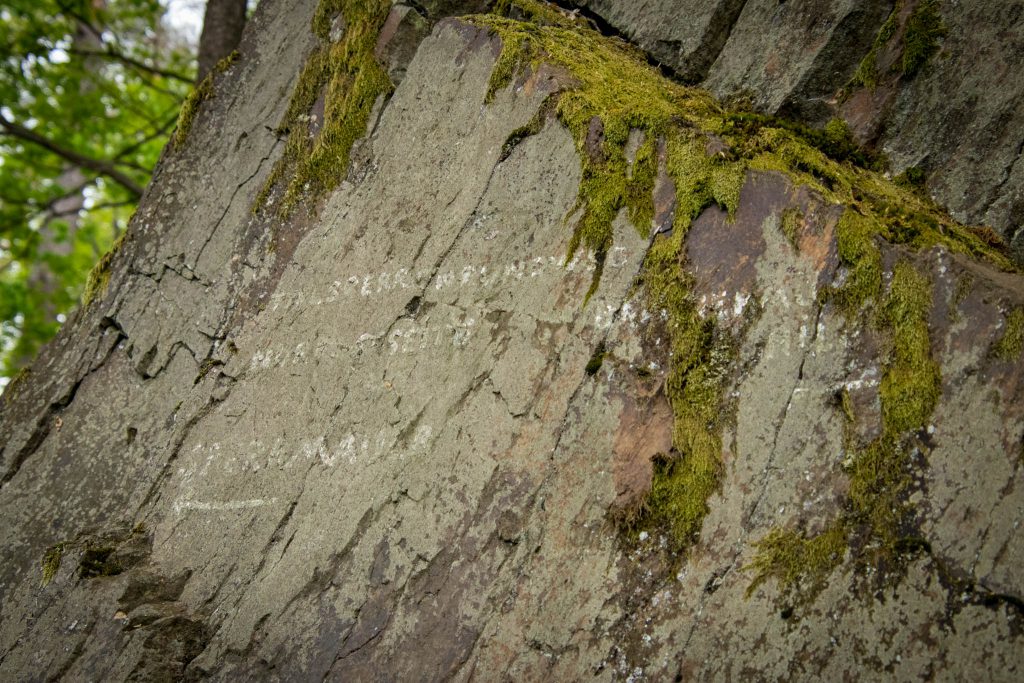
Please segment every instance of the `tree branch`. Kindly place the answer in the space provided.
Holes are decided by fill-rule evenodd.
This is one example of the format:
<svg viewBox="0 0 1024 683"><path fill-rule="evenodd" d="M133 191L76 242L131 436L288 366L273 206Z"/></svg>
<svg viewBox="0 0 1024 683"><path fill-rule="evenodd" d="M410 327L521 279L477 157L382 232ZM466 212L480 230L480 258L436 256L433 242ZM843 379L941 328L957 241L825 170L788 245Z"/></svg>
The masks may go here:
<svg viewBox="0 0 1024 683"><path fill-rule="evenodd" d="M0 112L0 127L8 134L21 140L34 144L51 152L82 169L89 170L105 176L118 183L139 199L145 190L130 177L108 161L94 159L62 146L30 129L24 127L8 119Z"/></svg>
<svg viewBox="0 0 1024 683"><path fill-rule="evenodd" d="M173 115L160 126L155 128L153 132L129 146L118 152L113 158L117 160L121 159L140 148L147 143L165 134L176 124L178 116L177 109L172 109ZM150 173L151 169L145 172Z"/></svg>
<svg viewBox="0 0 1024 683"><path fill-rule="evenodd" d="M70 48L69 53L85 57L100 57L125 64L141 71L176 80L192 85L194 80L176 72L147 65L143 62L118 52L106 44L103 50L86 50L78 48Z"/></svg>
<svg viewBox="0 0 1024 683"><path fill-rule="evenodd" d="M99 203L88 207L84 207L63 211L50 211L48 215L52 218L58 218L63 216L75 214L81 211L90 212L90 211L135 205L135 200L127 200L125 201L119 201Z"/></svg>

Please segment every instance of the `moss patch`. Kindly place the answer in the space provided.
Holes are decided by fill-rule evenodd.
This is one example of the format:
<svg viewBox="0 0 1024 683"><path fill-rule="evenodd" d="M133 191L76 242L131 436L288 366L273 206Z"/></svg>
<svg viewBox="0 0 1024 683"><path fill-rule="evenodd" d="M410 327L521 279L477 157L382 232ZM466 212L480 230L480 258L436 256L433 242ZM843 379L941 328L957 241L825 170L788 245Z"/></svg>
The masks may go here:
<svg viewBox="0 0 1024 683"><path fill-rule="evenodd" d="M896 184L921 194L926 193L926 174L924 170L918 167L909 167L893 179Z"/></svg>
<svg viewBox="0 0 1024 683"><path fill-rule="evenodd" d="M82 296L82 308L88 307L92 303L102 297L105 293L109 284L111 274L110 270L113 259L123 245L128 235L128 230L125 230L112 245L110 250L103 255L89 273Z"/></svg>
<svg viewBox="0 0 1024 683"><path fill-rule="evenodd" d="M225 71L240 58L237 49L220 60L210 72L195 86L186 99L180 110L176 128L172 138L173 149L180 149L186 140L200 108L203 103L214 96L214 78Z"/></svg>
<svg viewBox="0 0 1024 683"><path fill-rule="evenodd" d="M607 353L605 342L600 342L585 367L586 375L595 376L602 366Z"/></svg>
<svg viewBox="0 0 1024 683"><path fill-rule="evenodd" d="M825 586L826 579L842 562L847 551L847 539L844 527L837 525L820 534L809 538L802 533L791 530L774 529L757 543L758 553L750 567L757 574L745 592L748 597L769 577L777 579L781 590L788 594L818 594Z"/></svg>
<svg viewBox="0 0 1024 683"><path fill-rule="evenodd" d="M665 389L675 415L673 449L656 463L651 493L630 521L630 529L665 529L677 551L687 548L699 533L710 496L720 486L724 395L736 343L698 312L684 261L684 240L691 221L712 204L734 214L748 169L779 172L819 193L828 201L849 206L839 225L839 251L848 275L845 285L827 293L852 317L870 302L882 303L882 263L875 240L884 239L918 248L941 244L952 251L979 256L1004 269L1013 269L999 245L990 244L905 186L901 188L873 170L881 161L858 149L844 123L834 122L819 132L775 119L727 111L706 92L670 82L647 64L643 55L630 45L542 11L530 0L502 3L506 14L517 8L533 21L518 21L494 14L465 18L501 37L502 49L490 78L487 100L512 83L518 72L549 63L568 72L574 84L548 100L541 114L510 136L504 153L538 130L551 114L569 129L583 169L577 202L565 219L574 222L566 259L582 248L594 251L598 265L587 298L597 290L604 258L612 244L614 220L624 211L643 236L650 234L655 177L661 164L676 187L676 210L671 233L654 238L640 276L650 309L665 312L672 355ZM927 394L915 404L896 387L899 372L917 388L931 390L938 374L925 362L919 333L915 343L893 349L888 404L890 432L916 418L931 404ZM884 322L888 329L926 330L923 322L905 322L919 312L901 277ZM626 149L633 131L640 131L642 142L632 162ZM903 460L891 433L884 443L886 457ZM860 512L844 518L845 525L866 515ZM814 551L821 542L804 538ZM856 476L869 480L866 469Z"/></svg>
<svg viewBox="0 0 1024 683"><path fill-rule="evenodd" d="M673 451L655 461L651 490L644 507L646 513L633 523L636 529L666 529L675 549L685 549L696 540L708 510L708 498L719 488L722 471L722 432L724 424L723 396L729 368L736 355L732 340L718 329L714 318L702 319L691 295L692 283L682 264L684 234L690 217L676 218L681 227L670 236L659 236L650 249L642 273L649 308L666 313L670 347L670 364L665 390L674 414Z"/></svg>
<svg viewBox="0 0 1024 683"><path fill-rule="evenodd" d="M877 85L878 75L877 61L879 52L883 49L895 35L898 28L898 17L903 4L902 0L899 0L891 13L880 29L868 53L861 62L849 86L863 86L872 88Z"/></svg>
<svg viewBox="0 0 1024 683"><path fill-rule="evenodd" d="M386 0L321 0L314 14L312 29L320 42L306 61L278 130L287 136L284 153L274 168L257 197L253 208L254 212L262 211L279 183L283 186L283 197L276 213L283 218L289 216L303 199L314 201L336 187L346 176L352 145L365 134L372 110L378 98L391 92L393 85L386 71L373 54L380 29L388 15L392 4ZM322 122L314 121L309 113L320 98L324 101ZM344 29L340 38L332 43L333 27L339 22L344 22Z"/></svg>
<svg viewBox="0 0 1024 683"><path fill-rule="evenodd" d="M904 48L900 63L904 75L910 77L916 74L939 49L939 39L946 35L947 31L939 10L940 4L939 0L921 0L909 16L904 37Z"/></svg>
<svg viewBox="0 0 1024 683"><path fill-rule="evenodd" d="M1005 330L1001 338L993 345L992 354L999 359L1010 361L1021 357L1024 352L1024 308L1018 306L1007 316Z"/></svg>
<svg viewBox="0 0 1024 683"><path fill-rule="evenodd" d="M55 577L61 565L65 547L65 543L58 543L47 550L43 557L41 564L42 577L41 582L42 587L47 586Z"/></svg>
<svg viewBox="0 0 1024 683"><path fill-rule="evenodd" d="M2 390L4 405L8 405L15 398L17 394L24 386L31 374L30 367L24 367L14 376Z"/></svg>
<svg viewBox="0 0 1024 683"><path fill-rule="evenodd" d="M881 311L883 326L890 331L891 341L890 357L883 375L880 390L884 432L893 437L924 425L934 409L940 394L940 371L937 363L932 359L928 326L928 316L932 303L931 283L905 261L897 264L894 270L890 293Z"/></svg>
<svg viewBox="0 0 1024 683"><path fill-rule="evenodd" d="M898 0L892 12L881 28L871 48L860 64L846 89L861 86L874 88L884 74L880 72L878 64L879 53L888 48L893 40L900 40L898 56L887 72L893 74L901 74L908 79L914 77L939 49L939 41L948 31L942 19L939 0L920 0L913 9L902 26L900 20L905 4L904 0Z"/></svg>
<svg viewBox="0 0 1024 683"><path fill-rule="evenodd" d="M883 583L894 583L901 578L907 564L923 544L913 533L913 508L907 501L913 486L912 450L917 447L910 431L925 428L942 390L938 364L932 359L927 325L932 303L931 283L904 260L895 265L890 290L881 303L877 321L889 342L880 392L882 411L882 435L863 447L847 444L852 453L846 467L850 482L847 500L841 515L819 534L809 537L791 530L775 529L756 544L757 555L747 568L755 573L747 594L770 578L777 579L784 600L798 606L812 601L825 586L830 575L841 563L847 546L855 568ZM842 407L848 419L852 419L852 409L844 392Z"/></svg>
<svg viewBox="0 0 1024 683"><path fill-rule="evenodd" d="M823 290L823 296L834 301L849 320L855 317L865 308L869 301L876 300L880 296L882 281L882 267L880 251L874 241L879 229L874 220L849 208L843 213L837 226L837 244L840 260L846 269L846 279L842 286Z"/></svg>
<svg viewBox="0 0 1024 683"><path fill-rule="evenodd" d="M797 207L789 207L783 213L780 220L780 229L795 251L799 251L799 236L801 227L804 220L803 214Z"/></svg>

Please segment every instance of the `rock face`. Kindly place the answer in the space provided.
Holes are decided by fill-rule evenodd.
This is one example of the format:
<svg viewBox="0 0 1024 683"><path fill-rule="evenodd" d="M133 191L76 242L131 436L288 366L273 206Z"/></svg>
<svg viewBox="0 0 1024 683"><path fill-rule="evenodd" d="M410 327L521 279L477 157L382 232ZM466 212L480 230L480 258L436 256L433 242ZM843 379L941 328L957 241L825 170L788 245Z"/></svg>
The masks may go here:
<svg viewBox="0 0 1024 683"><path fill-rule="evenodd" d="M659 159L650 217L634 227L628 210L615 213L609 242L568 255L587 169L604 169L614 130L592 122L581 145L552 109L552 96L579 88L580 76L556 61L516 71L504 88L491 76L509 53L490 21L443 19L412 49L425 19L395 7L372 49L400 84L376 101L343 183L319 197L310 192L290 216L279 212L282 184L261 192L283 155L289 95L318 40L309 29L315 3L265 0L251 23L236 64L217 76L182 149L168 151L109 273L106 293L83 309L4 399L0 436L3 561L0 565L0 677L9 680L345 680L804 679L870 677L1016 680L1023 674L1024 517L1024 280L990 252L963 255L956 240L928 245L857 230L868 201L847 207L789 170L749 165L733 198L717 196L686 221L685 173L673 171L673 134L651 147L631 135L629 177L638 179L644 158ZM716 447L713 492L695 501L663 487L709 443ZM681 305L710 346L681 376L679 319ZM707 136L708 162L716 179L736 153L725 133ZM697 509L698 533L679 537L666 510ZM710 418L689 408L706 379L714 378ZM657 298L663 274L687 286L685 299ZM674 238L680 246L660 272L651 265ZM871 280L876 288L851 307L857 284ZM704 35L720 34L721 17L707 18Z"/></svg>
<svg viewBox="0 0 1024 683"><path fill-rule="evenodd" d="M597 15L689 82L700 83L719 96L746 99L759 111L796 117L819 126L836 115L848 120L860 138L886 152L896 173L914 167L927 174L929 192L961 221L991 225L1012 243L1019 261L1024 261L1024 159L1024 112L1019 105L1024 95L1024 3L999 1L966 3L949 0L909 0L893 1L813 0L805 2L778 2L774 0L689 0L685 2L649 0L577 0L576 4ZM915 13L940 17L941 28L932 39L936 50L908 74L902 61L907 43L921 38L908 24ZM874 49L877 54L877 80L869 84L850 82ZM883 31L892 15L889 34Z"/></svg>

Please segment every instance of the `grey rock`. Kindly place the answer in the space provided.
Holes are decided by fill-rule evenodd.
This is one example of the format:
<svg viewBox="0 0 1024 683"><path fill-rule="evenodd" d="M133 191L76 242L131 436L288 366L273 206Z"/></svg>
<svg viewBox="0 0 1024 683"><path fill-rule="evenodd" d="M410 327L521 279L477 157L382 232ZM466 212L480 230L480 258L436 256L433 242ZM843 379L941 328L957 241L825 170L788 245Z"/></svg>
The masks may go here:
<svg viewBox="0 0 1024 683"><path fill-rule="evenodd" d="M734 219L713 207L697 218L687 238L688 263L702 312L739 337L728 391L735 415L724 437L724 479L689 555L672 557L656 534L629 541L609 522L609 509L650 487L651 459L669 448L673 416L662 389L668 360L661 313L647 310L636 279L651 242L620 216L599 289L583 304L597 262L584 252L565 264L570 231L563 219L575 203L581 172L573 139L553 118L502 158L503 143L568 82L561 71L539 66L483 105L499 39L459 20L440 20L405 64L402 81L371 123L350 176L321 204L286 221L252 215L250 208L284 146L273 133L312 41L308 28L314 2L262 1L235 66L223 76L181 153L167 153L113 268L109 291L62 330L0 417L0 606L0 679L89 680L640 679L1019 678L1024 662L1021 643L1024 363L990 356L1010 309L1024 305L1024 280L938 249L918 253L881 243L886 276L904 259L935 283L929 331L944 393L914 462L919 531L929 542L898 583L865 592L862 577L841 567L814 602L793 615L771 581L746 597L757 541L775 527L821 530L846 501L847 420L834 397L847 388L867 429L876 424L882 341L873 325L849 322L818 295L844 277L834 231L843 209L771 172L749 173ZM84 577L71 550L49 584L41 587L39 562L54 544L100 538L112 557L131 559L117 572ZM780 230L781 214L795 204L805 217L793 247ZM606 351L599 369L587 370L597 349Z"/></svg>

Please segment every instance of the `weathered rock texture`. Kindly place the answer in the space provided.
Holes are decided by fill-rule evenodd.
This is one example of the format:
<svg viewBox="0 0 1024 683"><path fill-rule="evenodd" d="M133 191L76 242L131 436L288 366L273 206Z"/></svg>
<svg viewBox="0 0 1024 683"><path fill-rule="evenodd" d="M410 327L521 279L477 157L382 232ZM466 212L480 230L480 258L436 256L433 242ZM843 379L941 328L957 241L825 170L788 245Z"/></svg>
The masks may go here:
<svg viewBox="0 0 1024 683"><path fill-rule="evenodd" d="M775 527L817 532L835 520L846 501L851 438L872 439L880 426L878 390L888 343L870 322L848 320L820 294L848 276L837 255L836 228L844 209L772 172L749 172L734 219L713 207L697 218L687 237L687 260L702 313L741 339L730 366L722 482L694 546L677 553L660 533L620 532L609 514L651 487L652 457L671 450L673 414L662 388L668 363L662 311L647 309L637 278L651 243L620 216L597 292L583 305L597 263L590 254L564 262L581 173L570 133L552 119L504 156L503 145L569 79L557 69L531 70L483 105L500 44L488 31L457 20L441 21L415 50L393 49L402 82L376 112L345 181L321 206L303 207L288 221L253 215L251 206L284 146L274 133L312 42L313 2L264 1L250 24L239 61L218 77L182 151L168 153L113 265L107 292L67 326L6 399L1 422L0 678L7 680L301 680L846 679L864 677L1019 680L1023 672L1024 363L991 352L1024 299L1023 279L937 248L920 252L879 242L886 280L901 262L933 283L928 333L942 376L941 401L911 447L915 546L904 572L875 575L841 564L813 600L794 604L771 579L746 596L758 542ZM780 227L793 205L803 216L788 238ZM706 33L721 34L720 17L709 18Z"/></svg>
<svg viewBox="0 0 1024 683"><path fill-rule="evenodd" d="M692 83L700 83L719 96L746 99L759 111L797 117L819 126L836 115L847 119L861 139L877 146L888 155L896 174L914 166L927 174L929 191L961 221L990 225L1013 243L1019 260L1024 261L1024 111L1018 104L1024 99L1024 6L1021 2L933 0L946 31L937 41L938 51L913 74L901 73L899 59L909 15L928 0L811 0L797 3L772 0L577 0L572 3L590 11L645 49L653 58ZM884 23L894 11L899 19L894 36L879 53L880 79L871 86L849 84L862 61L868 56Z"/></svg>

